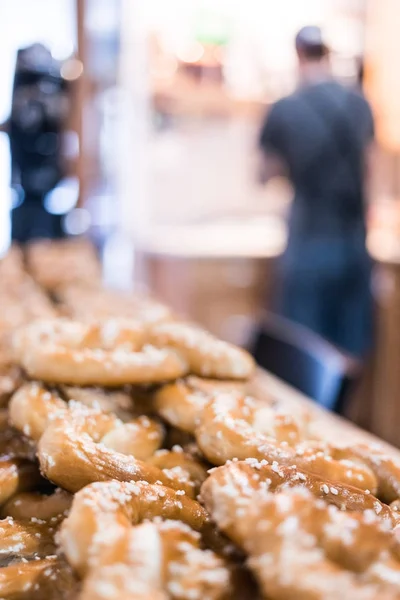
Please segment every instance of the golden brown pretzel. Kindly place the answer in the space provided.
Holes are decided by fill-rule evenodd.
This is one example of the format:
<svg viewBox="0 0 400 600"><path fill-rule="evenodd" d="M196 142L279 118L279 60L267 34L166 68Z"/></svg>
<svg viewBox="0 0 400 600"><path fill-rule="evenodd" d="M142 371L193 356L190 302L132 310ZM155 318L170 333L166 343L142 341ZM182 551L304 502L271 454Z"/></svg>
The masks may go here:
<svg viewBox="0 0 400 600"><path fill-rule="evenodd" d="M33 383L26 385L14 395L10 402L10 418L15 427L30 434L35 440L40 440L38 446L38 456L43 474L57 485L74 492L91 482L112 479L127 481L143 479L152 483L158 482L176 489L181 489L191 495L195 495L195 484L191 481L189 472L170 469L162 470L130 455L138 452L144 459L148 460L160 445L163 432L158 423L146 417L140 417L131 423L122 423L112 415L89 409L77 403L66 404L54 394L44 390L40 385Z"/></svg>
<svg viewBox="0 0 400 600"><path fill-rule="evenodd" d="M159 521L143 523L127 530L124 536L100 555L96 566L85 581L80 600L104 600L104 589L108 590L111 597L119 598L161 598L179 600L185 600L189 598L198 598L204 600L218 600L231 598L231 574L224 561L212 551L200 549L200 535L181 522L175 521Z"/></svg>
<svg viewBox="0 0 400 600"><path fill-rule="evenodd" d="M312 448L309 452L305 446L291 447L286 443L277 443L274 437L258 432L252 421L251 408L247 412L244 400L233 394L220 394L208 402L199 415L199 424L196 429L196 437L198 445L208 460L214 464L221 465L234 458L242 459L251 458L266 460L271 464L276 461L277 465L286 466L296 465L300 469L313 473L331 481L336 481L362 489L367 489L374 493L377 487L377 481L370 468L359 461L352 461L348 458L335 460L329 453L329 447L325 452Z"/></svg>
<svg viewBox="0 0 400 600"><path fill-rule="evenodd" d="M101 283L101 266L94 247L88 240L35 240L28 245L25 255L27 268L37 283L43 288L51 292L56 291L59 287L70 284L91 286L98 290Z"/></svg>
<svg viewBox="0 0 400 600"><path fill-rule="evenodd" d="M38 457L42 472L51 481L57 485L71 492L76 492L84 486L95 481L105 481L111 479L116 479L120 481L130 481L145 480L151 483L159 482L192 494L193 486L188 476L175 477L132 456L123 454L107 447L102 441L108 432L115 428L115 421L111 416L87 409L74 407L67 412L63 418L56 419L49 424L41 438L38 445Z"/></svg>
<svg viewBox="0 0 400 600"><path fill-rule="evenodd" d="M193 386L186 380L178 380L177 382L167 384L161 387L154 393L153 402L154 409L171 425L178 428L183 431L191 434L195 433L198 416L203 409L210 398L209 394L195 386Z"/></svg>
<svg viewBox="0 0 400 600"><path fill-rule="evenodd" d="M35 445L27 438L15 429L11 427L8 421L9 419L9 411L2 411L0 419L1 419L0 434L0 460L4 460L18 458L33 461L35 460Z"/></svg>
<svg viewBox="0 0 400 600"><path fill-rule="evenodd" d="M56 393L48 391L35 381L24 385L13 396L9 406L9 420L15 428L34 440L38 441L51 421L68 413L68 406ZM163 427L157 422L143 415L127 423L123 423L111 415L98 418L103 421L102 427L108 424L108 428L104 436L100 441L108 447L126 454L131 454L141 459L149 458L160 446L164 435ZM93 398L93 402L87 402L90 405L96 404ZM103 411L97 411L99 415L103 415ZM71 401L70 405L75 406Z"/></svg>
<svg viewBox="0 0 400 600"><path fill-rule="evenodd" d="M9 516L20 521L28 520L57 522L66 516L72 503L72 496L68 493L60 489L56 489L55 492L49 495L37 492L29 492L17 494L14 496L2 507L1 514L5 517Z"/></svg>
<svg viewBox="0 0 400 600"><path fill-rule="evenodd" d="M170 424L198 437L202 435L202 427L207 430L207 425L203 424L202 415L209 404L221 400L225 405L226 417L236 420L240 432L245 426L247 433L250 429L256 445L258 435L271 437L279 443L284 441L290 445L297 443L303 434L300 422L292 418L286 413L279 413L266 403L244 395L231 382L219 387L209 384L208 389L197 382L193 383L187 380L182 380L175 383L165 385L155 392L153 399L154 409ZM243 442L248 435L243 435L239 442Z"/></svg>
<svg viewBox="0 0 400 600"><path fill-rule="evenodd" d="M74 400L81 403L90 408L96 408L101 411L107 413L111 412L124 422L130 421L133 417L148 414L153 410L146 394L142 392L137 392L130 389L108 389L92 387L60 386L64 398L70 400Z"/></svg>
<svg viewBox="0 0 400 600"><path fill-rule="evenodd" d="M141 416L126 423L120 424L105 435L101 441L108 448L124 454L129 454L138 459L145 460L149 459L160 447L164 437L164 429L161 424L145 416Z"/></svg>
<svg viewBox="0 0 400 600"><path fill-rule="evenodd" d="M247 487L247 498L233 492L234 488L228 481L215 478L211 485L208 480L203 487L206 504L218 526L248 553L250 566L254 572L266 597L272 600L312 599L317 600L373 600L377 599L396 600L400 597L400 565L395 531L388 520L383 520L371 510L358 512L342 511L324 501L316 499L307 488L296 487L272 493L268 492L268 486L251 491ZM246 490L245 476L239 485ZM221 475L224 468L215 470Z"/></svg>
<svg viewBox="0 0 400 600"><path fill-rule="evenodd" d="M214 538L214 531L207 514L201 505L182 494L160 485L151 485L144 482L125 482L110 481L88 485L75 495L69 516L63 523L60 536L61 547L71 565L82 575L86 574L91 566L95 566L103 549L114 544L124 536L127 529L147 518L161 517L165 519L180 520L201 533L209 540Z"/></svg>
<svg viewBox="0 0 400 600"><path fill-rule="evenodd" d="M247 379L254 372L254 362L248 353L225 342L218 340L209 334L188 324L176 322L156 324L147 324L125 319L110 319L98 324L84 324L63 319L34 322L18 332L14 339L15 353L18 360L31 377L57 383L112 386L137 383L143 384L172 380L191 372L198 375L219 378Z"/></svg>
<svg viewBox="0 0 400 600"><path fill-rule="evenodd" d="M12 426L26 436L37 442L40 438L51 420L59 416L63 416L67 409L67 405L58 395L47 390L40 384L36 382L31 382L23 385L12 397L9 404L9 420Z"/></svg>
<svg viewBox="0 0 400 600"><path fill-rule="evenodd" d="M167 470L170 474L183 472L184 474L188 474L191 482L193 482L195 492L195 496L200 490L201 485L207 477L207 472L205 466L203 465L189 453L184 451L180 446L175 446L170 450L160 449L151 457L147 459L147 463L165 471Z"/></svg>
<svg viewBox="0 0 400 600"><path fill-rule="evenodd" d="M149 345L146 326L137 322L117 319L105 321L100 324L86 324L60 319L49 321L38 321L19 331L15 337L15 352L20 363L31 377L57 383L81 385L99 385L111 387L133 383L149 383L174 379L184 374L188 367L174 350L162 349Z"/></svg>
<svg viewBox="0 0 400 600"><path fill-rule="evenodd" d="M57 290L57 299L61 302L64 314L72 318L82 321L89 322L117 317L131 318L146 323L152 323L172 318L171 309L147 296L114 290L70 284Z"/></svg>
<svg viewBox="0 0 400 600"><path fill-rule="evenodd" d="M22 562L5 567L0 568L0 597L5 600L72 600L76 595L77 589L77 582L69 566L61 559L53 556L39 560L34 560L30 562Z"/></svg>
<svg viewBox="0 0 400 600"><path fill-rule="evenodd" d="M47 523L42 521L37 522L36 518L33 522L20 521L14 520L11 516L0 520L0 557L9 557L13 555L19 557L40 556L42 557L54 553L55 549L54 535L56 530L54 524Z"/></svg>
<svg viewBox="0 0 400 600"><path fill-rule="evenodd" d="M209 333L188 323L167 321L155 325L149 329L150 340L155 346L175 349L188 365L188 372L201 377L220 379L231 379L246 380L254 374L255 364L251 356L245 351L233 345L216 338Z"/></svg>
<svg viewBox="0 0 400 600"><path fill-rule="evenodd" d="M377 496L387 503L390 503L400 497L400 465L381 448L379 444L363 445L359 444L344 448L335 447L332 452L333 457L343 458L353 460L357 460L366 465L371 469L377 478L378 486Z"/></svg>
<svg viewBox="0 0 400 600"><path fill-rule="evenodd" d="M29 461L17 458L8 460L0 460L0 506L8 501L14 494L25 491L30 491L36 488L42 481L37 465Z"/></svg>
<svg viewBox="0 0 400 600"><path fill-rule="evenodd" d="M397 524L398 518L389 507L381 502L371 494L356 488L336 482L331 482L320 477L300 470L294 466L288 467L280 466L276 464L270 465L264 461L258 461L254 459L248 459L244 461L232 461L223 466L212 469L208 478L204 483L201 490L201 496L210 511L218 510L213 505L213 499L218 499L218 490L222 488L231 490L232 498L232 511L239 498L243 505L247 502L251 502L255 493L262 491L267 492L279 492L292 487L305 488L312 493L315 498L325 500L328 504L332 504L342 510L357 512L372 510L382 519L387 521L393 526Z"/></svg>

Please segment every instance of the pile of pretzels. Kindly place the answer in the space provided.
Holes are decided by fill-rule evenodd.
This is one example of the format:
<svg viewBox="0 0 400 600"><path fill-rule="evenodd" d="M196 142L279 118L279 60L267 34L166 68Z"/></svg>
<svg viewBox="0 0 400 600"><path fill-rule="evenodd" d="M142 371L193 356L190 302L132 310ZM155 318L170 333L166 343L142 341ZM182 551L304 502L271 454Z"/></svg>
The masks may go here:
<svg viewBox="0 0 400 600"><path fill-rule="evenodd" d="M249 391L256 366L248 353L177 317L163 305L149 298L103 290L94 254L86 252L87 276L81 267L65 274L55 266L58 261L73 265L80 252L76 245L63 242L62 249L48 245L42 261L40 245L21 254L16 248L0 264L0 282L7 280L21 308L19 319L4 327L3 346L8 362L4 365L18 374L1 396L0 427L0 599L122 600L400 600L400 467L377 445L335 445L315 436L312 413L288 414L281 405L252 397ZM21 290L24 284L33 298L31 305Z"/></svg>

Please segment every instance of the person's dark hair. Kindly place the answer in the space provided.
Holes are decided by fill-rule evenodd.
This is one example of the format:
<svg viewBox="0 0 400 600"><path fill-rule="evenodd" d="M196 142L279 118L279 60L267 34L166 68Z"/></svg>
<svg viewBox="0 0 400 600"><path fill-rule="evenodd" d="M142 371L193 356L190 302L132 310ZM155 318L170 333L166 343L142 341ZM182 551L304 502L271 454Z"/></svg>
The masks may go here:
<svg viewBox="0 0 400 600"><path fill-rule="evenodd" d="M299 56L312 60L319 60L326 56L329 52L328 48L323 39L322 32L320 28L316 26L305 26L297 34L295 40L296 50Z"/></svg>

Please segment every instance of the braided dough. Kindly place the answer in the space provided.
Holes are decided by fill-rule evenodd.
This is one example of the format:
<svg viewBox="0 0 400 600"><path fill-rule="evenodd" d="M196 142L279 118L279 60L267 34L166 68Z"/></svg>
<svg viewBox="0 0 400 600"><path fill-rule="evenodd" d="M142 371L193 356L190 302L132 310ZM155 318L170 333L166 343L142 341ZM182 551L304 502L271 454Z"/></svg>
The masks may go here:
<svg viewBox="0 0 400 600"><path fill-rule="evenodd" d="M200 532L206 540L212 543L217 539L207 513L200 504L181 493L160 485L151 485L144 482L125 482L109 481L88 485L75 495L69 516L63 523L60 536L61 546L71 564L81 575L85 575L91 567L95 566L99 557L106 548L114 544L123 537L132 524L137 524L147 518L161 517L165 519L180 520L196 531Z"/></svg>
<svg viewBox="0 0 400 600"><path fill-rule="evenodd" d="M71 568L61 559L53 555L44 559L10 565L6 567L0 568L0 597L5 600L72 600L77 590L77 581L72 572Z"/></svg>
<svg viewBox="0 0 400 600"><path fill-rule="evenodd" d="M38 442L38 457L42 473L52 482L70 492L75 492L91 482L113 479L121 481L143 480L153 483L158 482L179 490L183 490L193 497L197 492L199 478L197 469L196 480L192 481L190 475L195 467L193 460L188 456L179 454L173 460L170 454L168 466L164 457L153 458L153 454L159 447L162 439L163 431L158 423L146 417L140 417L130 423L123 423L111 414L101 412L72 402L68 405L53 393L46 390L36 383L27 384L14 395L10 402L10 420L15 427Z"/></svg>
<svg viewBox="0 0 400 600"><path fill-rule="evenodd" d="M281 414L262 402L233 391L216 393L211 398L203 392L172 384L162 388L155 394L154 405L163 418L170 423L194 434L198 445L205 456L212 464L223 465L227 460L238 459L255 458L288 466L295 465L300 468L328 479L375 492L377 488L377 479L370 467L353 454L351 448L347 455L344 449L341 455L336 456L328 447L324 447L324 451L314 445L309 446L298 444L306 433L306 422L302 423L286 414Z"/></svg>
<svg viewBox="0 0 400 600"><path fill-rule="evenodd" d="M199 534L180 521L157 521L143 523L126 531L124 536L101 554L98 563L84 583L80 600L104 600L108 594L115 598L152 598L183 600L189 599L216 600L229 599L232 591L231 582L232 574L223 560L210 550L201 550Z"/></svg>
<svg viewBox="0 0 400 600"><path fill-rule="evenodd" d="M393 530L390 520L381 518L372 510L364 510L360 512L342 511L322 500L318 500L307 488L296 487L271 493L268 486L255 489L244 472L235 480L243 494L238 494L232 482L232 469L228 466L216 470L204 485L202 493L208 508L219 527L249 554L249 565L255 574L266 597L272 600L333 600L339 598L346 600L397 600L400 596L400 568L397 529ZM246 480L250 485L246 490Z"/></svg>
<svg viewBox="0 0 400 600"><path fill-rule="evenodd" d="M99 385L110 387L134 383L149 383L174 379L183 375L187 371L187 366L177 353L167 349L160 349L148 344L145 327L136 322L110 320L98 325L85 325L77 322L59 319L52 321L37 321L19 332L14 341L16 355L21 364L31 377L51 382L78 385Z"/></svg>
<svg viewBox="0 0 400 600"><path fill-rule="evenodd" d="M15 352L20 363L31 377L51 382L81 385L101 385L110 387L132 383L138 384L153 383L175 379L190 372L204 376L219 378L247 379L253 373L254 362L248 353L220 340L193 326L177 322L148 325L136 321L110 319L98 324L86 324L61 319L50 321L38 321L19 331L14 340Z"/></svg>

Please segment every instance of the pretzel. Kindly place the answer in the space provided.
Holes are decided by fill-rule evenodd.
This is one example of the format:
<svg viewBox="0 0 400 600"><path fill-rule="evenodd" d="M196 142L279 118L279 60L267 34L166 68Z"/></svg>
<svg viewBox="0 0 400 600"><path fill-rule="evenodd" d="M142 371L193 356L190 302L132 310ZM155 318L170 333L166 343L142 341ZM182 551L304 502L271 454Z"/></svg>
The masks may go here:
<svg viewBox="0 0 400 600"><path fill-rule="evenodd" d="M58 416L63 416L67 410L67 405L58 395L47 390L43 386L36 382L23 384L19 389L12 397L9 404L9 420L11 425L26 436L37 442L42 435L50 421Z"/></svg>
<svg viewBox="0 0 400 600"><path fill-rule="evenodd" d="M0 557L9 557L14 555L18 557L23 557L44 556L48 554L52 554L55 550L54 533L55 535L55 525L41 521L37 522L36 517L34 522L26 522L14 520L11 516L0 520Z"/></svg>
<svg viewBox="0 0 400 600"><path fill-rule="evenodd" d="M258 461L254 459L248 459L244 461L230 461L223 466L212 469L208 478L204 483L201 490L201 497L212 514L218 511L219 505L218 499L220 489L227 497L224 502L225 510L234 511L236 505L240 502L242 506L252 501L256 492L280 492L293 487L307 489L315 497L335 506L341 510L360 512L367 510L372 511L392 526L396 525L398 521L397 515L388 507L371 494L353 487L330 481L300 470L295 467L283 467L276 464L270 465L265 461ZM229 508L228 492L232 498L232 504Z"/></svg>
<svg viewBox="0 0 400 600"><path fill-rule="evenodd" d="M54 392L50 392L35 381L24 385L14 394L9 407L9 420L16 429L38 442L47 427L53 420L75 414L79 417L92 415L102 432L99 440L109 448L128 454L146 458L150 456L160 447L164 433L162 426L156 421L144 416L133 419L129 422L123 423L111 413L98 410L79 410L80 403L72 402L67 404ZM97 402L88 402L89 406Z"/></svg>
<svg viewBox="0 0 400 600"><path fill-rule="evenodd" d="M4 504L15 494L19 492L34 490L42 481L38 468L34 463L21 459L14 458L9 460L0 460L0 505Z"/></svg>
<svg viewBox="0 0 400 600"><path fill-rule="evenodd" d="M96 408L106 413L112 412L121 420L125 422L130 420L134 417L153 412L148 396L143 390L133 390L129 388L121 389L108 389L92 387L60 386L61 393L66 400L74 400L81 403L90 408Z"/></svg>
<svg viewBox="0 0 400 600"><path fill-rule="evenodd" d="M131 526L144 520L156 517L182 521L194 530L200 532L208 541L216 539L214 529L205 510L200 504L180 493L160 485L150 485L145 482L126 482L108 481L89 485L75 495L69 516L63 523L60 535L61 547L71 565L82 576L86 575L89 569L95 566L99 557L104 549L117 543Z"/></svg>
<svg viewBox="0 0 400 600"><path fill-rule="evenodd" d="M199 413L201 412L207 403L216 393L225 392L232 392L245 393L245 383L234 381L224 381L201 379L194 376L190 376L172 383L165 384L153 392L152 402L153 408L157 412L171 425L191 434L195 433Z"/></svg>
<svg viewBox="0 0 400 600"><path fill-rule="evenodd" d="M311 492L303 488L294 488L273 494L260 490L253 495L252 501L243 504L239 496L232 497L229 488L215 486L210 489L215 509L211 514L222 530L231 533L233 537L249 555L249 565L255 574L266 597L272 600L310 598L317 600L333 600L339 598L355 600L397 600L400 596L400 565L395 530L371 510L360 512L344 512L314 497Z"/></svg>
<svg viewBox="0 0 400 600"><path fill-rule="evenodd" d="M10 499L2 508L2 515L11 517L21 521L27 520L42 521L48 521L55 523L65 517L68 512L72 502L72 496L63 490L57 488L54 493L48 495L37 492L29 492L17 494Z"/></svg>
<svg viewBox="0 0 400 600"><path fill-rule="evenodd" d="M164 385L155 391L153 398L153 405L155 410L171 425L178 428L183 431L191 434L195 433L198 416L209 400L209 395L205 392L197 387L193 386L186 380L180 380L176 382Z"/></svg>
<svg viewBox="0 0 400 600"><path fill-rule="evenodd" d="M50 556L41 560L36 560L29 562L22 562L5 567L0 568L0 597L4 600L70 600L73 595L77 590L77 582L73 575L69 566L62 560L54 556Z"/></svg>
<svg viewBox="0 0 400 600"><path fill-rule="evenodd" d="M5 419L5 423L0 426L0 461L17 458L29 460L33 462L35 459L35 448L32 442L9 425L8 421L9 415L8 411L4 411L4 415L1 415L0 419Z"/></svg>
<svg viewBox="0 0 400 600"><path fill-rule="evenodd" d="M188 372L201 377L220 379L233 379L244 380L248 379L253 375L255 366L252 357L245 351L229 343L219 340L205 331L186 322L167 322L156 324L149 331L151 343L158 347L174 348L188 365Z"/></svg>
<svg viewBox="0 0 400 600"><path fill-rule="evenodd" d="M129 454L138 459L145 460L149 458L160 448L164 435L164 430L161 424L145 416L141 416L128 423L121 424L108 432L102 439L102 443L108 448L124 454Z"/></svg>
<svg viewBox="0 0 400 600"><path fill-rule="evenodd" d="M125 536L101 553L98 563L84 583L81 600L105 599L106 593L115 598L173 598L177 600L196 598L207 600L217 600L231 597L232 576L224 561L213 552L200 549L200 535L181 522L173 521L143 523L127 530Z"/></svg>
<svg viewBox="0 0 400 600"><path fill-rule="evenodd" d="M134 383L150 383L174 379L184 374L187 369L186 363L172 350L157 348L148 344L145 326L134 321L120 320L109 320L97 325L83 324L77 322L59 319L51 321L38 321L19 331L14 340L16 356L23 367L31 377L57 383L81 385L99 385L110 387Z"/></svg>
<svg viewBox="0 0 400 600"><path fill-rule="evenodd" d="M283 466L295 465L299 468L335 482L336 481L362 489L367 489L374 493L377 485L376 478L370 469L359 461L355 462L347 459L334 460L329 454L329 448L325 452L313 449L308 452L306 446L290 447L288 443L278 443L272 433L278 432L278 439L283 442L284 432L288 431L287 438L292 434L292 422L286 415L281 422L272 412L270 420L259 419L261 428L256 421L254 426L253 400L244 399L232 394L220 394L207 403L199 416L199 423L195 432L198 445L208 460L214 464L221 465L234 458L241 459L254 458ZM282 422L281 432L278 430ZM271 432L268 436L268 427ZM285 429L288 422L288 430Z"/></svg>
<svg viewBox="0 0 400 600"><path fill-rule="evenodd" d="M65 315L80 321L91 322L95 319L102 320L121 316L125 318L134 319L144 323L155 323L172 318L171 310L164 305L146 296L107 289L101 289L91 286L69 284L57 290L57 298L61 305Z"/></svg>
<svg viewBox="0 0 400 600"><path fill-rule="evenodd" d="M128 481L145 480L151 483L160 482L175 489L183 490L189 494L193 495L193 484L190 480L189 476L182 472L178 473L163 471L132 456L123 454L107 447L102 441L105 437L115 426L115 419L108 415L80 407L73 407L63 417L50 422L38 444L38 457L42 472L51 481L57 485L71 492L75 492L89 483L114 479L121 481Z"/></svg>
<svg viewBox="0 0 400 600"><path fill-rule="evenodd" d="M391 503L400 497L400 465L385 453L384 449L378 444L365 445L359 444L353 446L344 448L334 447L332 453L333 458L347 458L361 462L369 467L377 478L378 486L377 496L387 503Z"/></svg>
<svg viewBox="0 0 400 600"><path fill-rule="evenodd" d="M156 452L147 461L147 463L170 473L182 471L185 474L189 474L190 481L193 482L195 494L199 492L201 485L207 477L207 472L205 467L198 460L188 453L183 450L180 446L174 446L171 451L163 449Z"/></svg>
<svg viewBox="0 0 400 600"><path fill-rule="evenodd" d="M27 384L15 394L10 402L10 419L14 426L38 441L38 455L41 468L45 476L56 484L73 493L88 483L110 479L116 479L124 481L143 479L152 483L160 482L175 489L180 489L192 496L196 493L196 482L191 480L190 475L194 467L193 460L180 456L162 470L152 464L151 456L159 447L162 439L163 431L158 423L146 417L140 417L130 423L123 423L111 414L106 414L72 402L68 405L53 393L49 392L36 383Z"/></svg>
<svg viewBox="0 0 400 600"><path fill-rule="evenodd" d="M63 285L75 283L81 283L86 285L99 286L101 282L101 267L94 248L87 240L81 240L39 240L30 243L27 249L26 260L28 268L41 287L53 292Z"/></svg>
<svg viewBox="0 0 400 600"><path fill-rule="evenodd" d="M1 340L0 343L0 406L6 406L10 397L16 390L22 382L22 374L20 368L15 365L10 354L7 350L1 348Z"/></svg>

